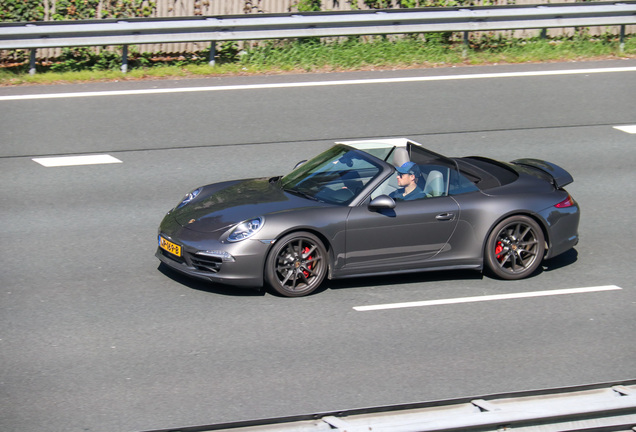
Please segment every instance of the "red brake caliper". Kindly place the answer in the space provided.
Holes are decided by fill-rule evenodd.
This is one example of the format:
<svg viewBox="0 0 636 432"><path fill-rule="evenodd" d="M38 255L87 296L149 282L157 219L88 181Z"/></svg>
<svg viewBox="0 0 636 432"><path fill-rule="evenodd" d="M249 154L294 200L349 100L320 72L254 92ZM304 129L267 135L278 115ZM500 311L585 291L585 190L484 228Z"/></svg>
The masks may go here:
<svg viewBox="0 0 636 432"><path fill-rule="evenodd" d="M500 255L503 251L504 250L503 245L501 242L502 241L498 241L495 250L496 257L498 260L502 260L502 256L501 258Z"/></svg>
<svg viewBox="0 0 636 432"><path fill-rule="evenodd" d="M307 270L303 270L303 273L306 278L309 278L310 275L308 271ZM303 255L309 252L311 250L307 247L305 247L302 252L303 254ZM310 261L314 259L310 256L308 256L306 261ZM307 267L307 269L312 269L312 264L308 264Z"/></svg>

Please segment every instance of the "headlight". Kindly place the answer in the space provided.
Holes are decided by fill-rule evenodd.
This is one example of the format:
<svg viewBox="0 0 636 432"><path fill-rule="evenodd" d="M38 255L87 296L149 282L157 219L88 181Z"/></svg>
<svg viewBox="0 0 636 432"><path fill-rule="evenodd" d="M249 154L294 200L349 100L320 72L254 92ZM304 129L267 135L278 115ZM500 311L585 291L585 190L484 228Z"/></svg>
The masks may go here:
<svg viewBox="0 0 636 432"><path fill-rule="evenodd" d="M180 204L176 207L177 209L182 207L186 205L197 197L200 192L201 192L202 188L200 187L187 194L183 199Z"/></svg>
<svg viewBox="0 0 636 432"><path fill-rule="evenodd" d="M233 242L237 242L248 238L252 236L258 232L262 227L264 223L264 219L262 217L258 217L240 223L233 228L228 237L228 241Z"/></svg>

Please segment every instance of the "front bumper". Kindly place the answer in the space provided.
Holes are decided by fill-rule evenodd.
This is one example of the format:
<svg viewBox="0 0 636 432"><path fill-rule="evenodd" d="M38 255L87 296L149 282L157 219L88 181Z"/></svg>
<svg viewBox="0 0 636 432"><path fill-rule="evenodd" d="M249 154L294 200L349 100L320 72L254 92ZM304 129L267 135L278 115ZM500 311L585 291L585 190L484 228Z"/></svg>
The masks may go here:
<svg viewBox="0 0 636 432"><path fill-rule="evenodd" d="M259 259L244 257L238 257L235 262L219 262L219 260L208 258L201 261L200 255L184 252L183 257L177 257L158 247L155 256L164 264L174 270L191 277L211 282L243 287L259 288L263 286L263 268L262 261Z"/></svg>
<svg viewBox="0 0 636 432"><path fill-rule="evenodd" d="M265 259L270 243L252 239L234 243L221 242L217 239L211 238L213 234L200 233L182 227L178 227L172 222L161 226L159 230L159 236L179 246L181 250L180 256L171 253L158 246L155 255L162 263L174 270L191 277L202 280L234 286L258 288L263 287L263 273Z"/></svg>

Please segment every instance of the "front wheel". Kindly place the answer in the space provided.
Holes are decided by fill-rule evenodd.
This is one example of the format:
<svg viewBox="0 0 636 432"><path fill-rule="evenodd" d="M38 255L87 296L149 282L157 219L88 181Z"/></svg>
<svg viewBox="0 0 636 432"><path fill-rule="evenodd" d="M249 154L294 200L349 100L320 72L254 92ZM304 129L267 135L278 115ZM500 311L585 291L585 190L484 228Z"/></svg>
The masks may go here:
<svg viewBox="0 0 636 432"><path fill-rule="evenodd" d="M322 242L313 233L299 232L287 235L276 241L266 260L265 279L269 286L279 294L288 297L298 297L310 294L319 287L327 273L328 265L328 259L326 250Z"/></svg>
<svg viewBox="0 0 636 432"><path fill-rule="evenodd" d="M530 217L518 215L506 219L499 223L492 231L486 244L485 257L485 263L487 267L495 276L508 280L522 279L534 273L541 263L545 250L545 240L543 232L537 222Z"/></svg>

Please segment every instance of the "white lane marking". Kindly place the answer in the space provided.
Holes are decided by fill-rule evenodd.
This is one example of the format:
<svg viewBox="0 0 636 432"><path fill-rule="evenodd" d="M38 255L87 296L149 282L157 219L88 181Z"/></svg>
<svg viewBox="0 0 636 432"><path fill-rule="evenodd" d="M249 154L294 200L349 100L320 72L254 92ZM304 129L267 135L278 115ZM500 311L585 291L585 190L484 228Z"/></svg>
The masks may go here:
<svg viewBox="0 0 636 432"><path fill-rule="evenodd" d="M375 84L401 83L433 81L460 80L495 78L524 77L591 74L622 72L636 72L636 67L622 67L619 68L577 69L571 70L537 71L502 73L472 74L437 76L411 77L376 79L327 81L241 85L181 88L147 89L91 92L14 95L0 96L0 101L61 98L116 96L158 94L242 90L311 87L346 85Z"/></svg>
<svg viewBox="0 0 636 432"><path fill-rule="evenodd" d="M415 307L432 306L453 304L490 301L537 297L598 292L616 290L620 290L623 288L613 285L606 286L553 290L530 292L516 293L496 295L458 298L411 302L362 306L352 308L357 311L368 311L392 309Z"/></svg>
<svg viewBox="0 0 636 432"><path fill-rule="evenodd" d="M626 126L615 126L614 128L621 131L631 134L636 134L636 125L628 125Z"/></svg>
<svg viewBox="0 0 636 432"><path fill-rule="evenodd" d="M46 167L56 167L69 166L88 165L105 164L122 163L122 161L109 155L106 154L102 155L93 155L75 156L57 157L33 158L32 160Z"/></svg>

